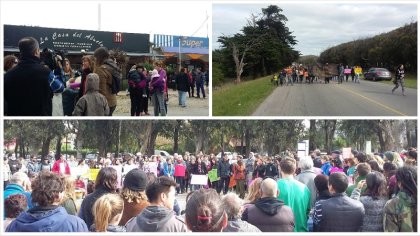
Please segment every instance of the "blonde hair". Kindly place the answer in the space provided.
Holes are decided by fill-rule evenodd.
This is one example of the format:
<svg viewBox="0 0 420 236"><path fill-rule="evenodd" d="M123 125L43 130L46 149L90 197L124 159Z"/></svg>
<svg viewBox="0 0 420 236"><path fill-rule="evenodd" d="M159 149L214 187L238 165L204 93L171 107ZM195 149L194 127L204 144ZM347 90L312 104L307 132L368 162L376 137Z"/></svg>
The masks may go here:
<svg viewBox="0 0 420 236"><path fill-rule="evenodd" d="M93 206L92 211L95 221L95 226L96 232L106 232L108 226L112 219L123 211L124 205L123 199L117 194L106 194L101 197L97 199Z"/></svg>
<svg viewBox="0 0 420 236"><path fill-rule="evenodd" d="M121 197L129 203L134 202L139 203L142 201L146 201L148 200L146 195L144 191L134 191L128 188L123 188L120 194Z"/></svg>
<svg viewBox="0 0 420 236"><path fill-rule="evenodd" d="M262 178L255 178L251 183L249 187L249 191L247 195L244 200L245 200L245 203L253 203L261 197L260 189L261 185L261 184L263 180Z"/></svg>
<svg viewBox="0 0 420 236"><path fill-rule="evenodd" d="M75 181L73 177L69 176L63 176L62 178L64 185L64 189L65 195L63 201L64 201L71 198L72 200L76 199L75 192Z"/></svg>

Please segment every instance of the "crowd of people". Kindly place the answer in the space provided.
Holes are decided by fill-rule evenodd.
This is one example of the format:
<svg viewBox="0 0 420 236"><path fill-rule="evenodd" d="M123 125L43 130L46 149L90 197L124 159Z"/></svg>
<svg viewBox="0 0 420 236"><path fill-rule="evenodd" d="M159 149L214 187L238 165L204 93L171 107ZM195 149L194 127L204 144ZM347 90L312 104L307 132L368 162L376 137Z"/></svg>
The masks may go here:
<svg viewBox="0 0 420 236"><path fill-rule="evenodd" d="M344 80L348 83L350 76L352 82L356 83L360 83L360 78L362 75L362 68L359 66L353 66L351 67L347 65L344 68L343 64L337 64L333 71L327 62L322 69L317 68L317 66L306 66L301 64L289 66L281 70L280 74L273 74L271 81L274 85L279 86L287 85L292 85L296 83L301 83L305 82L310 84L316 82L321 82L321 78L323 78L326 85L331 80L337 81L340 85Z"/></svg>
<svg viewBox="0 0 420 236"><path fill-rule="evenodd" d="M12 156L4 161L3 172L5 177L5 231L10 232L187 232L358 232L417 232L417 151L411 147L408 151L367 154L354 151L345 156L338 150L326 155L317 150L311 152L310 156L298 158L296 154L288 151L272 157L250 153L247 159L235 154L231 158L226 154L219 158L201 153L194 155L188 153L166 157L138 155L125 157L121 159L108 157L86 164L83 159L77 162L72 156L68 161L63 156L47 168L41 167L44 163L36 163ZM100 170L95 179L85 184L81 178L90 168ZM187 192L185 209L180 209L176 196ZM208 176L207 183L198 183L192 180L195 175ZM75 203L77 190L85 192L79 208ZM216 176L210 177L210 172L217 172Z"/></svg>
<svg viewBox="0 0 420 236"><path fill-rule="evenodd" d="M4 58L4 78L5 94L4 109L5 115L12 116L112 116L117 106L117 95L120 90L122 75L121 68L118 64L114 52L104 47L97 48L93 55L84 55L81 60L82 64L80 71L72 68L69 58L61 58L65 55L54 54L53 58L47 58L40 50L38 41L30 36L19 40L19 49L20 57L9 55ZM133 66L127 76L131 105L130 112L131 116L137 116L150 115L148 108L150 100L154 107L153 116L165 116L168 112L168 80L165 64L161 61L156 61L152 64L154 69L149 71L140 63ZM202 72L200 67L189 73L188 68L183 68L180 73L176 73L176 88L179 94L179 105L186 108L186 92L190 97L194 97L194 87L196 86L196 98L206 97L204 86L209 81L208 72ZM47 63L48 59L55 60L51 63Z"/></svg>

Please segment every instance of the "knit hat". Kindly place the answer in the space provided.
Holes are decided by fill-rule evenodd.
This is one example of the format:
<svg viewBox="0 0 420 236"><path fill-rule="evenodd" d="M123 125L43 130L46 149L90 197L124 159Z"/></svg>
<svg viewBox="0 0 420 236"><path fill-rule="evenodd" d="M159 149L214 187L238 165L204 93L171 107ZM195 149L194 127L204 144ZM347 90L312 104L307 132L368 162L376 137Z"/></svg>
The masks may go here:
<svg viewBox="0 0 420 236"><path fill-rule="evenodd" d="M395 161L394 160L394 157L393 152L389 151L388 152L384 152L386 153L384 154L387 159L391 162Z"/></svg>
<svg viewBox="0 0 420 236"><path fill-rule="evenodd" d="M127 188L134 191L143 191L146 189L147 181L147 177L145 172L141 170L136 168L128 172L126 175L123 183L125 188Z"/></svg>

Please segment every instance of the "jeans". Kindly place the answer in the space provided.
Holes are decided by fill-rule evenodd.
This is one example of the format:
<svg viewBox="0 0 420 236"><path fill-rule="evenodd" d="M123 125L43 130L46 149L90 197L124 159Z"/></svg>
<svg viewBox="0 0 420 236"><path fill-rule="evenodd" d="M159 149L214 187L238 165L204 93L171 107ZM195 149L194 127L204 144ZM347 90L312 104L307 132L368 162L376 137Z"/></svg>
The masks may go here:
<svg viewBox="0 0 420 236"><path fill-rule="evenodd" d="M395 86L392 90L393 93L400 85L402 89L402 94L404 94L404 79L399 79L401 80L397 80Z"/></svg>
<svg viewBox="0 0 420 236"><path fill-rule="evenodd" d="M224 176L223 178L222 176L219 182L219 192L218 190L219 194L223 188L223 194L227 194L229 186L230 178L230 176Z"/></svg>
<svg viewBox="0 0 420 236"><path fill-rule="evenodd" d="M176 176L175 178L176 182L179 186L176 189L177 193L184 192L184 176L180 177L181 176Z"/></svg>
<svg viewBox="0 0 420 236"><path fill-rule="evenodd" d="M203 97L204 98L206 97L204 87L204 83L202 82L196 82L197 93L197 97L200 97L200 90L202 91Z"/></svg>
<svg viewBox="0 0 420 236"><path fill-rule="evenodd" d="M186 106L186 98L187 92L183 91L179 91L178 89L179 104L180 105L184 107Z"/></svg>
<svg viewBox="0 0 420 236"><path fill-rule="evenodd" d="M162 116L166 116L166 111L164 97L164 93L160 91L155 91L152 96L153 97L154 109L154 114L155 116L159 116L160 113Z"/></svg>

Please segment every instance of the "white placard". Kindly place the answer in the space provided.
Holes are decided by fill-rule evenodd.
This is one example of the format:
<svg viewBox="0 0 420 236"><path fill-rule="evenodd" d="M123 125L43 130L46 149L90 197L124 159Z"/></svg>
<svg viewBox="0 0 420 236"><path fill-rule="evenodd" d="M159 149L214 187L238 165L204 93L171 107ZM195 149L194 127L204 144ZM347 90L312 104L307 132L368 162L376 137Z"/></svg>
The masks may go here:
<svg viewBox="0 0 420 236"><path fill-rule="evenodd" d="M343 148L343 154L342 154L344 159L350 158L351 152L351 148Z"/></svg>
<svg viewBox="0 0 420 236"><path fill-rule="evenodd" d="M371 152L371 141L366 141L365 147L366 153L366 154L370 154Z"/></svg>
<svg viewBox="0 0 420 236"><path fill-rule="evenodd" d="M306 150L306 143L304 142L299 142L298 145L298 151L302 151Z"/></svg>
<svg viewBox="0 0 420 236"><path fill-rule="evenodd" d="M207 185L208 183L208 176L206 175L191 175L191 184L198 185Z"/></svg>

